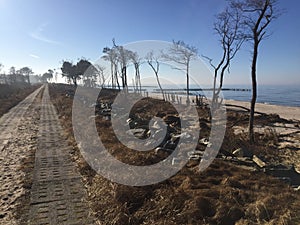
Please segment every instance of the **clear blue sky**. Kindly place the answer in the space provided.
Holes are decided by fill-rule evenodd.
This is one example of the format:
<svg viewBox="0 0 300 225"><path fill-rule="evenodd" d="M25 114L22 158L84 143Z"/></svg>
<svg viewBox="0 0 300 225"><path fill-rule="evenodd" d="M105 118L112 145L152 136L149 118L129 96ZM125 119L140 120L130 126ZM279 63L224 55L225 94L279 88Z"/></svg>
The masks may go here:
<svg viewBox="0 0 300 225"><path fill-rule="evenodd" d="M119 44L145 40L160 40L164 41L181 40L198 48L199 53L217 59L221 52L212 28L214 20L214 15L222 10L226 2L225 0L100 0L94 1L72 0L0 0L0 28L1 32L0 41L0 62L5 66L3 70L8 71L11 66L19 68L25 66L31 67L35 73L42 74L50 68L59 68L63 59L76 61L79 57L85 57L92 61L101 56L103 47L111 45L113 36ZM299 66L300 62L300 21L299 17L300 7L300 0L279 0L279 7L284 8L287 12L283 15L270 26L270 30L274 34L262 43L260 50L258 69L258 81L262 84L300 84ZM233 63L231 73L225 80L225 84L250 84L250 74L251 49L244 45Z"/></svg>

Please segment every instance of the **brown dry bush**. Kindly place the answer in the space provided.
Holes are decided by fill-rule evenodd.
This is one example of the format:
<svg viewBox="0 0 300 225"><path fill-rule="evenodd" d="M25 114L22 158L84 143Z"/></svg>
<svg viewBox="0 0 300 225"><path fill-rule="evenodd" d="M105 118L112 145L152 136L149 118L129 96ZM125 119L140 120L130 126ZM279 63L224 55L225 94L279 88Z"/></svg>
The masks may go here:
<svg viewBox="0 0 300 225"><path fill-rule="evenodd" d="M73 87L66 85L51 85L50 90L51 98L59 113L71 143L74 148L74 156L85 179L90 204L98 219L104 224L217 224L299 224L300 194L285 184L263 173L243 169L224 160L216 159L209 168L200 173L197 166L186 166L174 176L165 181L158 184L141 187L132 187L114 183L95 173L85 162L78 150L72 135L71 122L71 110L72 98L66 96L66 91L74 91ZM230 152L237 147L253 147L257 154L262 150L266 156L273 150L260 141L256 146L248 146L244 137L235 135L230 128L226 133L226 137L222 147ZM111 148L116 157L122 157L124 148L111 137L110 122L97 119L97 123L106 128L108 141L107 146ZM201 109L198 114L204 116L200 118L209 130L208 110ZM106 95L105 99L109 101L116 94L105 90ZM140 115L150 116L149 112L140 111ZM163 116L165 108L161 108L159 114ZM153 106L145 99L147 108ZM131 155L129 161L133 159Z"/></svg>

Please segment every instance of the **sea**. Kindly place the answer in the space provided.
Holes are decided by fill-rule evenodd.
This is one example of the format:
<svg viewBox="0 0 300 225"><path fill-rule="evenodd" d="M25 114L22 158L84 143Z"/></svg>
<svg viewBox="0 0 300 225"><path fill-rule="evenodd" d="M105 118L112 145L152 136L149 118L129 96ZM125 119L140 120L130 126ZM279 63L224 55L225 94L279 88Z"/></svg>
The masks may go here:
<svg viewBox="0 0 300 225"><path fill-rule="evenodd" d="M300 85L273 86L269 85L258 85L257 96L257 102L260 103L276 105L291 106L300 107ZM223 91L223 95L225 99L229 99L241 101L251 101L252 94L251 89L250 87L236 86L227 86L227 88L241 88L247 89L248 87L251 91Z"/></svg>
<svg viewBox="0 0 300 225"><path fill-rule="evenodd" d="M274 105L280 105L287 106L300 107L300 85L262 85L258 85L257 98L257 103L269 104ZM229 100L246 101L248 102L251 101L252 92L251 91L251 86L239 85L233 85L229 86L225 86L222 88L226 89L222 91L224 98ZM211 91L202 91L199 90L195 91L190 91L191 95L195 95L202 94L209 96ZM148 86L145 89L150 92L157 92L159 89L154 89ZM168 87L169 90L172 87ZM189 88L195 88L194 86Z"/></svg>

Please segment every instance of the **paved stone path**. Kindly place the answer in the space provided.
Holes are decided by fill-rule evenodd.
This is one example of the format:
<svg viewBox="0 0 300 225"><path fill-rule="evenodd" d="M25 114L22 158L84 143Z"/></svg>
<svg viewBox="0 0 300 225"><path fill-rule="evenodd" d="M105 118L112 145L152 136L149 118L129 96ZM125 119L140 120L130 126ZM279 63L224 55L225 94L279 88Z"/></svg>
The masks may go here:
<svg viewBox="0 0 300 225"><path fill-rule="evenodd" d="M60 224L73 225L77 224L83 225L94 224L94 220L89 210L88 205L84 198L86 193L82 181L81 177L75 165L72 161L67 143L62 137L62 128L59 122L57 114L53 105L50 100L48 86L46 86L42 99L38 143L35 159L32 190L31 191L31 204L29 216L29 224Z"/></svg>
<svg viewBox="0 0 300 225"><path fill-rule="evenodd" d="M97 224L85 199L86 194L81 175L71 158L70 149L67 142L63 137L63 130L61 126L55 109L50 100L48 86L46 84L31 94L24 100L0 118L0 225L18 225L22 224L41 225L84 225ZM32 168L26 172L22 169L28 166ZM43 92L42 101L40 94L38 94ZM31 157L31 162L27 161ZM32 181L32 185L28 186Z"/></svg>

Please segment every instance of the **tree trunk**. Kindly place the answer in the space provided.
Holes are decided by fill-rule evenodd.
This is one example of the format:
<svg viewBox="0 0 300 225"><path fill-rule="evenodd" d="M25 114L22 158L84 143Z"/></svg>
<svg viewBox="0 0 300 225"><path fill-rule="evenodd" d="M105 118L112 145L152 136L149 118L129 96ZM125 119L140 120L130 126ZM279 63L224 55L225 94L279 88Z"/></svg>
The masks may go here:
<svg viewBox="0 0 300 225"><path fill-rule="evenodd" d="M257 96L257 90L256 71L256 67L257 63L258 51L259 42L256 37L254 44L254 49L252 63L251 78L252 76L252 95L250 111L249 126L249 131L248 136L249 134L249 140L250 144L253 144L255 142L254 135L254 119L255 107Z"/></svg>
<svg viewBox="0 0 300 225"><path fill-rule="evenodd" d="M138 78L139 80L138 75L138 71L136 68L135 82L135 88L137 93L139 93L139 83Z"/></svg>
<svg viewBox="0 0 300 225"><path fill-rule="evenodd" d="M111 73L112 85L112 89L116 88L115 87L114 82L114 76L113 63L111 63Z"/></svg>
<svg viewBox="0 0 300 225"><path fill-rule="evenodd" d="M122 88L124 89L126 86L126 76L125 71L126 67L122 67L121 71L122 77Z"/></svg>
<svg viewBox="0 0 300 225"><path fill-rule="evenodd" d="M218 70L219 69L215 68L214 73L213 89L212 98L211 108L211 112L213 113L215 108L216 108L217 103L218 101L217 92L216 88L217 89L216 85L217 79ZM211 116L213 115L210 115L210 120L211 118Z"/></svg>
<svg viewBox="0 0 300 225"><path fill-rule="evenodd" d="M27 83L30 84L30 76L28 75L26 76L27 80Z"/></svg>
<svg viewBox="0 0 300 225"><path fill-rule="evenodd" d="M124 72L123 70L124 74L124 78L126 90L128 88L127 75L127 68L128 67L124 66Z"/></svg>
<svg viewBox="0 0 300 225"><path fill-rule="evenodd" d="M140 77L139 64L137 63L135 63L135 69L136 73L135 77L136 75L136 81L135 79L136 85L135 83L137 91L137 92L141 93L141 84Z"/></svg>
<svg viewBox="0 0 300 225"><path fill-rule="evenodd" d="M187 105L190 105L189 90L189 63L187 63L186 73L186 77L187 91Z"/></svg>
<svg viewBox="0 0 300 225"><path fill-rule="evenodd" d="M120 85L117 72L117 64L115 64L114 67L114 75L115 77L114 78L116 83L118 87L118 90L120 90Z"/></svg>
<svg viewBox="0 0 300 225"><path fill-rule="evenodd" d="M165 95L159 80L158 73L155 73L157 81L158 84L162 94L164 102L166 100Z"/></svg>
<svg viewBox="0 0 300 225"><path fill-rule="evenodd" d="M73 82L76 87L77 85L77 79L75 78L73 78Z"/></svg>

